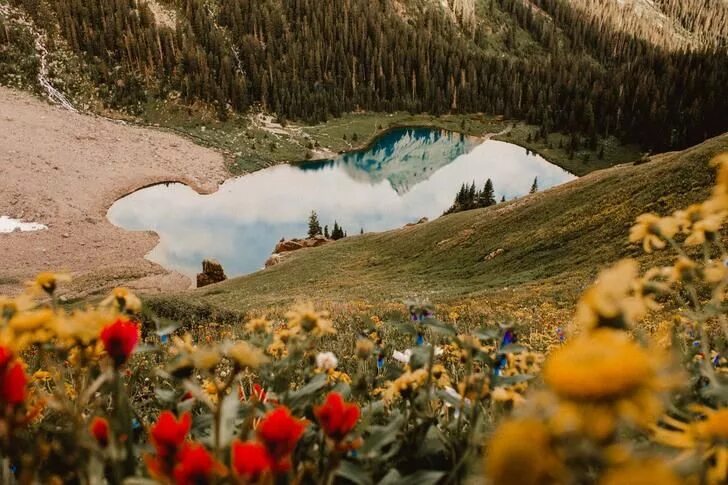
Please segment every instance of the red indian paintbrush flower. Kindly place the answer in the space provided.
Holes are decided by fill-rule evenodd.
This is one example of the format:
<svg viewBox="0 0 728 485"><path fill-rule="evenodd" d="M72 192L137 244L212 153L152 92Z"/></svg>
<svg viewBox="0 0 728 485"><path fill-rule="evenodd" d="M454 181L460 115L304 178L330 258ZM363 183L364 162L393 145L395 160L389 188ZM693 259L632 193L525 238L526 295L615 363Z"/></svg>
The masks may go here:
<svg viewBox="0 0 728 485"><path fill-rule="evenodd" d="M336 441L342 440L347 434L353 430L360 416L360 409L355 403L346 403L340 393L332 392L328 394L325 403L314 408L314 413L321 427L327 436Z"/></svg>
<svg viewBox="0 0 728 485"><path fill-rule="evenodd" d="M150 429L151 438L158 454L163 455L169 454L170 451L175 451L184 441L191 427L191 416L189 412L183 413L178 420L171 411L163 411L159 416L158 420Z"/></svg>
<svg viewBox="0 0 728 485"><path fill-rule="evenodd" d="M10 362L13 358L13 351L8 348L0 345L0 368L5 368Z"/></svg>
<svg viewBox="0 0 728 485"><path fill-rule="evenodd" d="M148 455L145 459L147 467L152 477L162 480L171 476L177 460L177 455L184 443L187 435L191 427L191 416L189 412L183 413L178 420L171 411L163 411L160 415L157 421L150 429L150 435L151 441L156 450L156 456Z"/></svg>
<svg viewBox="0 0 728 485"><path fill-rule="evenodd" d="M105 448L109 445L109 425L108 421L104 418L98 416L93 418L90 424L89 429L91 434L99 445L100 447Z"/></svg>
<svg viewBox="0 0 728 485"><path fill-rule="evenodd" d="M266 447L270 455L276 461L278 472L290 465L288 456L295 448L305 429L305 422L292 416L288 408L281 406L269 412L265 416L258 426L257 431L258 437Z"/></svg>
<svg viewBox="0 0 728 485"><path fill-rule="evenodd" d="M0 401L12 405L18 405L25 401L26 395L26 388L28 380L23 367L21 363L16 361L4 369L0 378Z"/></svg>
<svg viewBox="0 0 728 485"><path fill-rule="evenodd" d="M273 461L264 445L256 442L243 442L236 440L232 443L231 456L231 465L236 476L242 479L247 483L255 482L264 474L270 471L274 465Z"/></svg>
<svg viewBox="0 0 728 485"><path fill-rule="evenodd" d="M129 320L120 318L102 329L100 336L106 351L113 360L116 366L119 367L125 363L128 359L139 339L139 329L137 325Z"/></svg>
<svg viewBox="0 0 728 485"><path fill-rule="evenodd" d="M199 443L187 442L182 446L177 455L177 463L174 468L173 474L174 480L176 485L204 485L212 483L215 475L219 475L225 472L224 466L215 460L205 447Z"/></svg>

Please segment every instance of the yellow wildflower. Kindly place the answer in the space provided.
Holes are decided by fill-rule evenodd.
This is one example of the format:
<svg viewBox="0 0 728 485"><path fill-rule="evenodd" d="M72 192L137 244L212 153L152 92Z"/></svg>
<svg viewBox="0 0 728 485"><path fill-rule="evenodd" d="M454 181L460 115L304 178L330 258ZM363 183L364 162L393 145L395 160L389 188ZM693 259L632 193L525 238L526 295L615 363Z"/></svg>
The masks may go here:
<svg viewBox="0 0 728 485"><path fill-rule="evenodd" d="M327 375L327 381L331 384L342 383L351 384L352 380L350 376L346 373L342 371L338 371L334 369L329 369L325 371Z"/></svg>
<svg viewBox="0 0 728 485"><path fill-rule="evenodd" d="M69 275L65 274L48 272L43 272L38 274L35 280L30 285L32 290L45 292L50 295L54 293L59 283L67 282L71 279Z"/></svg>
<svg viewBox="0 0 728 485"><path fill-rule="evenodd" d="M37 381L47 381L51 379L51 373L47 371L41 370L37 370L32 376L32 380Z"/></svg>
<svg viewBox="0 0 728 485"><path fill-rule="evenodd" d="M77 311L70 315L64 315L57 319L55 328L56 332L60 338L75 341L87 345L99 337L102 328L109 323L113 321L115 317L112 310L107 309L88 309Z"/></svg>
<svg viewBox="0 0 728 485"><path fill-rule="evenodd" d="M178 355L184 353L193 353L197 348L190 333L186 333L183 337L175 336L172 337L172 345L169 350L172 355Z"/></svg>
<svg viewBox="0 0 728 485"><path fill-rule="evenodd" d="M698 245L702 244L707 240L712 239L717 232L719 232L725 218L725 212L707 215L693 224L691 231L685 242L686 245Z"/></svg>
<svg viewBox="0 0 728 485"><path fill-rule="evenodd" d="M477 373L469 376L458 384L458 391L461 396L472 401L484 399L490 395L490 380L488 376L481 373Z"/></svg>
<svg viewBox="0 0 728 485"><path fill-rule="evenodd" d="M254 318L250 320L245 324L245 328L247 332L254 333L260 333L265 334L270 333L271 327L272 322L264 317Z"/></svg>
<svg viewBox="0 0 728 485"><path fill-rule="evenodd" d="M432 365L432 376L433 382L437 388L443 389L451 386L451 381L448 373L446 369L443 365L439 364Z"/></svg>
<svg viewBox="0 0 728 485"><path fill-rule="evenodd" d="M356 347L355 351L358 358L364 360L371 358L374 347L374 343L367 338L361 338L356 341Z"/></svg>
<svg viewBox="0 0 728 485"><path fill-rule="evenodd" d="M525 402L525 398L518 392L511 387L500 387L500 386L493 389L492 396L492 400L496 402L501 402L507 404L511 406L519 406Z"/></svg>
<svg viewBox="0 0 728 485"><path fill-rule="evenodd" d="M667 373L660 352L649 352L630 339L624 332L610 329L598 329L573 340L550 355L545 364L543 374L545 382L563 402L557 417L563 432L580 431L597 439L607 438L613 431L620 420L645 428L651 426L661 414L663 407L661 392L677 385L677 380Z"/></svg>
<svg viewBox="0 0 728 485"><path fill-rule="evenodd" d="M384 401L389 403L400 397L406 399L410 397L414 391L421 387L426 382L428 374L427 370L423 368L413 371L407 371L393 381L389 382L383 394Z"/></svg>
<svg viewBox="0 0 728 485"><path fill-rule="evenodd" d="M39 310L21 312L12 317L9 322L9 327L16 332L30 332L41 329L45 327L52 327L54 323L55 313L49 309L41 309Z"/></svg>
<svg viewBox="0 0 728 485"><path fill-rule="evenodd" d="M267 362L269 360L260 349L244 341L239 341L227 350L226 354L230 359L234 361L237 366L241 368L249 367L254 369Z"/></svg>
<svg viewBox="0 0 728 485"><path fill-rule="evenodd" d="M688 281L692 280L695 269L697 267L696 263L687 257L680 256L672 268L670 275L670 281L674 283L682 281Z"/></svg>
<svg viewBox="0 0 728 485"><path fill-rule="evenodd" d="M712 484L725 483L728 476L728 407L715 410L704 406L697 405L692 407L694 411L705 418L688 423L663 415L662 424L672 428L658 427L653 428L653 440L659 443L676 448L692 451L700 456L708 466L707 475L707 483Z"/></svg>
<svg viewBox="0 0 728 485"><path fill-rule="evenodd" d="M599 482L600 485L653 485L657 484L662 485L681 485L683 482L663 461L654 459L629 462L625 465L614 468L607 471Z"/></svg>
<svg viewBox="0 0 728 485"><path fill-rule="evenodd" d="M194 367L198 369L209 370L217 366L220 362L222 357L217 349L213 348L200 348L191 353L192 360Z"/></svg>
<svg viewBox="0 0 728 485"><path fill-rule="evenodd" d="M282 340L278 338L274 338L274 341L267 347L266 352L274 358L279 359L285 357L288 353L287 346Z"/></svg>
<svg viewBox="0 0 728 485"><path fill-rule="evenodd" d="M318 336L336 333L332 323L328 318L330 313L324 311L320 312L316 311L311 303L297 305L292 311L287 313L288 325L293 332L298 333L301 329L306 333L311 333Z"/></svg>
<svg viewBox="0 0 728 485"><path fill-rule="evenodd" d="M706 282L711 283L717 283L723 281L728 275L728 268L725 263L721 261L717 261L713 260L706 265L704 269L704 277Z"/></svg>
<svg viewBox="0 0 728 485"><path fill-rule="evenodd" d="M101 306L106 306L113 307L120 311L128 311L133 313L137 313L141 312L142 304L140 299L126 288L120 287L112 290L111 294L100 303Z"/></svg>
<svg viewBox="0 0 728 485"><path fill-rule="evenodd" d="M564 467L552 445L552 438L547 427L540 421L533 419L519 419L505 422L499 426L489 439L485 456L485 472L492 484L507 485L545 485L563 482Z"/></svg>
<svg viewBox="0 0 728 485"><path fill-rule="evenodd" d="M627 328L644 317L650 305L639 291L641 285L637 279L638 273L638 263L633 260L622 260L614 266L601 272L597 280L583 295L577 304L575 323L582 328L590 329L600 327Z"/></svg>
<svg viewBox="0 0 728 485"><path fill-rule="evenodd" d="M651 213L639 215L636 220L636 224L631 228L629 238L630 242L642 242L644 251L650 253L654 249L661 249L665 247L665 238L671 238L679 231L679 220L674 217L665 217L663 218Z"/></svg>

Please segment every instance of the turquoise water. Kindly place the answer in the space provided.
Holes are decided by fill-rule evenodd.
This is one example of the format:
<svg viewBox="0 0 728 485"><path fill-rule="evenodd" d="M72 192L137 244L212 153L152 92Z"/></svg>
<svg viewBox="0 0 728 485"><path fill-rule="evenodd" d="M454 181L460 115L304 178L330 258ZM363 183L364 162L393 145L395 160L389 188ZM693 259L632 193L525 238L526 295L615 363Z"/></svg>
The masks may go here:
<svg viewBox="0 0 728 485"><path fill-rule="evenodd" d="M474 181L480 189L488 177L492 179L498 201L503 195L509 199L527 194L536 176L541 190L574 179L573 175L518 146L493 140L483 142L454 133L429 129L409 128L387 132L365 151L344 154L333 160L314 162L301 165L280 165L226 181L215 194L201 196L185 185L175 183L158 185L140 190L117 201L108 211L108 218L113 224L129 230L152 230L159 234L160 242L146 257L166 268L192 276L201 270L201 260L213 257L221 262L229 277L260 270L280 238L304 237L307 231L307 217L313 209L317 212L322 225L333 226L335 220L352 236L365 232L393 229L425 217L436 218L449 207L462 183Z"/></svg>

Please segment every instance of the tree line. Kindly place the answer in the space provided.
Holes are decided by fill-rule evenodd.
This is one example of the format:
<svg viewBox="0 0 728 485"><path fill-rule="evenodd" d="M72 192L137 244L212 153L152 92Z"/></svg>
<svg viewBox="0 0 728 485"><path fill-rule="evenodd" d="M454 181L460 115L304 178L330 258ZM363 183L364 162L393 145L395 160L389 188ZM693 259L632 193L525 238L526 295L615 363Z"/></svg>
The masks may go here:
<svg viewBox="0 0 728 485"><path fill-rule="evenodd" d="M456 23L442 12L437 2L404 16L391 0L163 0L178 14L175 29L157 23L147 3L137 0L10 0L30 12L38 24L61 35L68 45L81 55L108 106L135 112L151 99L164 99L178 91L185 103L205 102L214 107L220 118L255 107L278 113L279 117L317 122L355 110L428 112L433 114L483 112L521 119L540 126L541 137L557 130L582 134L594 148L600 138L612 135L654 150L677 149L728 130L728 68L725 45L717 43L688 50L671 50L616 29L598 16L588 15L563 0L485 0L472 21ZM676 1L660 0L659 4L676 11L684 23L695 29L711 25L704 10L694 15L672 6ZM477 21L477 15L508 19L496 33ZM526 50L519 39L526 35L535 42L536 50ZM463 14L464 2L447 2Z"/></svg>

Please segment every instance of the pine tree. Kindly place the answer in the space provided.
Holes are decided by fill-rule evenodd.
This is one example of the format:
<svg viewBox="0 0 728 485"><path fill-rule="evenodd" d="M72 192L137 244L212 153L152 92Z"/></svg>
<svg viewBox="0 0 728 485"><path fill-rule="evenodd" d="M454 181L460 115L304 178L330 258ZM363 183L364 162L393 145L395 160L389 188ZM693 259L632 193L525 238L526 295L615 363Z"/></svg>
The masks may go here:
<svg viewBox="0 0 728 485"><path fill-rule="evenodd" d="M318 235L322 235L322 229L320 225L318 217L315 211L312 211L309 217L308 224L308 235L310 239Z"/></svg>
<svg viewBox="0 0 728 485"><path fill-rule="evenodd" d="M329 232L328 225L325 225L324 228L324 236L326 239L330 239L330 236Z"/></svg>
<svg viewBox="0 0 728 485"><path fill-rule="evenodd" d="M480 197L481 202L480 205L482 207L487 207L496 204L493 184L490 178L486 182L483 190Z"/></svg>
<svg viewBox="0 0 728 485"><path fill-rule="evenodd" d="M501 202L506 202L506 199L504 194L501 199Z"/></svg>
<svg viewBox="0 0 728 485"><path fill-rule="evenodd" d="M535 177L532 185L529 192L531 194L536 193L538 190L538 182L537 177Z"/></svg>

